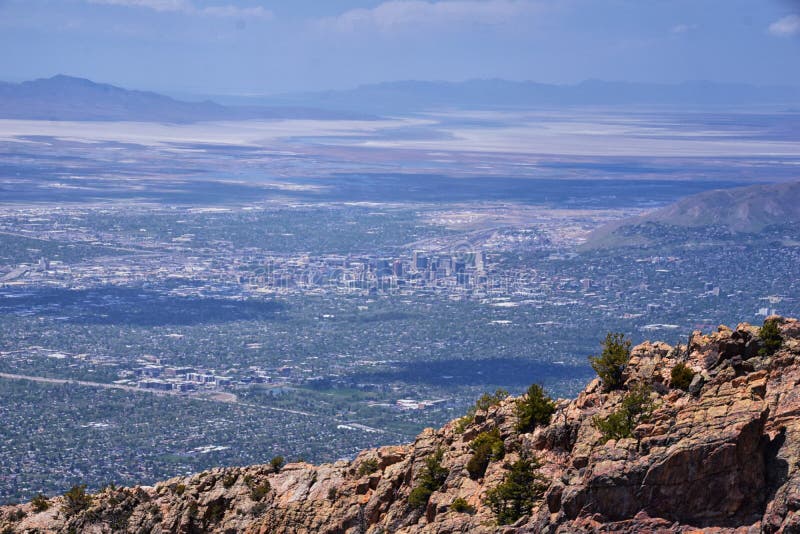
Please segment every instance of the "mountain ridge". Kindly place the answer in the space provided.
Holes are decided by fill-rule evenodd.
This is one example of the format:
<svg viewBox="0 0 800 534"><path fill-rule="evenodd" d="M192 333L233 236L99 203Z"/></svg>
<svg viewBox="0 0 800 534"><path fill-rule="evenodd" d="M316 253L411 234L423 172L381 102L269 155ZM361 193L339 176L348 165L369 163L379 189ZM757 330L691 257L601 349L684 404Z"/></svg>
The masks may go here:
<svg viewBox="0 0 800 534"><path fill-rule="evenodd" d="M706 109L712 110L728 107L748 107L781 106L790 109L800 105L800 88L785 86L766 86L700 81L666 84L588 80L572 85L558 85L527 81L512 81L500 79L476 79L457 82L407 80L363 85L352 89L289 93L263 96L206 95L196 102L197 96L175 98L151 91L131 90L114 85L62 74L19 83L0 82L0 119L65 120L196 122L200 121L297 118L322 119L373 119L382 114L429 111L435 109L473 109L496 110L543 109L570 107L609 107L630 106L647 108Z"/></svg>
<svg viewBox="0 0 800 534"><path fill-rule="evenodd" d="M188 102L150 91L130 90L113 85L76 77L60 74L49 78L42 78L17 84L0 82L0 119L83 121L125 121L188 122L230 120L300 118L305 119L367 119L374 118L362 113L322 110L297 106L277 106L273 107L251 106L227 106L208 100L200 102Z"/></svg>
<svg viewBox="0 0 800 534"><path fill-rule="evenodd" d="M275 104L306 105L331 109L361 109L373 112L421 111L440 108L501 109L576 106L659 106L716 108L726 106L757 106L770 105L793 106L800 104L800 88L787 86L761 86L703 81L690 81L677 84L667 84L589 80L570 85L560 85L526 81L513 81L501 79L473 79L459 82L408 80L361 85L352 89L291 93L238 100Z"/></svg>
<svg viewBox="0 0 800 534"><path fill-rule="evenodd" d="M364 450L353 460L315 466L303 463L215 469L187 477L178 477L150 486L108 488L86 500L79 490L71 495L0 508L0 528L4 532L127 532L364 533L549 532L716 532L796 532L800 527L800 509L797 505L800 485L800 396L795 385L800 382L800 320L773 316L765 321L776 328L771 332L743 323L733 329L723 326L709 334L694 332L685 346L648 341L632 349L617 390L595 378L574 400L557 400L550 422L521 430L517 398L496 399L477 408L468 420L454 421L439 429L425 429L412 444ZM535 458L536 479L544 486L507 525L498 525L497 508L490 503L492 492L510 479L524 458ZM606 438L597 421L619 412L643 386L652 405L649 417L639 420L629 437ZM479 438L494 444L481 472L474 473ZM674 371L681 364L692 372L681 385ZM431 488L422 500L412 495L420 488Z"/></svg>
<svg viewBox="0 0 800 534"><path fill-rule="evenodd" d="M597 229L590 234L583 249L587 250L634 245L659 246L659 231L665 235L676 229L699 229L710 228L717 234L726 234L731 238L745 235L756 236L769 227L791 227L800 224L800 180L773 184L764 184L708 191L686 197L674 203L639 216L609 223Z"/></svg>

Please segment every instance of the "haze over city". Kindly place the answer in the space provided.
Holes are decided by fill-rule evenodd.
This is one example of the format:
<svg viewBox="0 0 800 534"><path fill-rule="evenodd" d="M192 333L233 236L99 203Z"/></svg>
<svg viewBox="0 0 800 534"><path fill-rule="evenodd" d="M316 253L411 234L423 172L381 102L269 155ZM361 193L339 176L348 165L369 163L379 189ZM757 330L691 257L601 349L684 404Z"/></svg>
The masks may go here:
<svg viewBox="0 0 800 534"><path fill-rule="evenodd" d="M413 534L560 532L794 532L800 528L795 496L800 477L800 260L800 2L776 0L0 0L0 534L79 532Z"/></svg>

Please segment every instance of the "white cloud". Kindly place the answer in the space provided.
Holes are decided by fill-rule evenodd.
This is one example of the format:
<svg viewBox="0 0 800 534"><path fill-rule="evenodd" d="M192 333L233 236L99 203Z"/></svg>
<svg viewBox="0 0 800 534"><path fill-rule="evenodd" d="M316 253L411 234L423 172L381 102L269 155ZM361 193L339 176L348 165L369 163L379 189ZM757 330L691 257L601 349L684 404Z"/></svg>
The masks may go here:
<svg viewBox="0 0 800 534"><path fill-rule="evenodd" d="M671 28L671 32L675 34L685 34L697 29L697 25L683 24L679 24Z"/></svg>
<svg viewBox="0 0 800 534"><path fill-rule="evenodd" d="M770 25L768 30L770 34L777 36L783 36L800 35L800 15L793 14L784 17L775 22Z"/></svg>
<svg viewBox="0 0 800 534"><path fill-rule="evenodd" d="M539 5L531 0L450 0L444 1L410 0L390 0L370 9L362 8L347 11L337 16L319 20L318 25L324 28L344 32L353 32L367 30L375 30L386 32L423 26L440 25L478 24L485 25L501 25L512 21L525 14L534 12Z"/></svg>
<svg viewBox="0 0 800 534"><path fill-rule="evenodd" d="M98 4L114 5L146 8L162 12L188 11L193 7L188 0L89 0L89 3Z"/></svg>
<svg viewBox="0 0 800 534"><path fill-rule="evenodd" d="M267 19L273 18L272 12L260 6L254 7L240 7L228 4L203 7L198 7L189 0L88 0L88 3L146 8L161 12L178 12L225 18L245 18L250 19L254 18Z"/></svg>
<svg viewBox="0 0 800 534"><path fill-rule="evenodd" d="M257 7L242 8L231 5L224 5L220 6L210 6L197 10L200 14L211 16L235 18L253 18L270 19L274 16L271 11L259 6Z"/></svg>

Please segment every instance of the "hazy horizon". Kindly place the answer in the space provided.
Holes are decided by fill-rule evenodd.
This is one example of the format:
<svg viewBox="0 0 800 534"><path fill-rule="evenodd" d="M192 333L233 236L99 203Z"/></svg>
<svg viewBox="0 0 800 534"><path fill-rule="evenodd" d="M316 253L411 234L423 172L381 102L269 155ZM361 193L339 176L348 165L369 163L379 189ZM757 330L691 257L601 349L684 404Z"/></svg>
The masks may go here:
<svg viewBox="0 0 800 534"><path fill-rule="evenodd" d="M11 52L0 56L0 79L16 82L65 74L124 87L182 95L274 95L288 92L350 89L367 84L410 80L454 82L477 79L498 79L567 85L593 80L672 84L700 80L725 83L800 86L800 69L794 68L800 49L800 5L791 1L714 0L641 3L628 0L483 0L422 1L418 0L347 0L327 3L224 0L69 0L63 2L0 0L0 47Z"/></svg>
<svg viewBox="0 0 800 534"><path fill-rule="evenodd" d="M108 85L129 91L142 91L166 96L180 101L195 102L208 100L225 105L287 105L291 101L273 100L284 98L301 98L305 95L323 95L327 93L356 93L361 90L415 84L420 85L462 87L472 83L491 82L548 87L558 90L565 90L581 88L592 84L623 85L627 84L632 88L660 87L677 89L684 86L709 84L723 89L727 87L747 87L756 90L767 89L792 90L800 90L800 84L764 84L740 82L719 82L702 79L690 79L674 82L661 83L589 78L572 83L548 83L535 80L516 80L504 78L467 78L460 80L422 79L399 79L359 84L338 89L302 90L270 93L246 92L237 93L167 90L144 86L133 86L121 85L102 79L89 78L66 72L58 72L51 75L20 80L0 79L0 83L16 85L32 82L55 79L60 77L87 81L101 85ZM301 99L297 105L306 104ZM561 104L569 107L568 101ZM320 105L312 101L309 105Z"/></svg>
<svg viewBox="0 0 800 534"><path fill-rule="evenodd" d="M0 0L0 81L0 133L0 532L480 532L519 531L748 529L789 530L800 523L792 500L800 483L798 400L791 391L800 380L800 324L773 317L800 317L800 0Z"/></svg>

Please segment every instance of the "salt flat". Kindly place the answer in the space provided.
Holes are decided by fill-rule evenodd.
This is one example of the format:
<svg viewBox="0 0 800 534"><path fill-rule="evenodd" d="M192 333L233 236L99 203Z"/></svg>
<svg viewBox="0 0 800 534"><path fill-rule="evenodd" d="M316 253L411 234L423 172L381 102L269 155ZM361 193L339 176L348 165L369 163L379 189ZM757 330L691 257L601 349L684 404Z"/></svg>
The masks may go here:
<svg viewBox="0 0 800 534"><path fill-rule="evenodd" d="M458 111L374 120L254 120L180 124L133 122L96 122L0 120L0 140L10 141L37 136L55 137L62 140L86 142L112 141L151 146L192 145L192 150L202 149L202 144L215 144L270 148L321 146L395 150L436 151L439 157L461 152L501 154L575 156L668 157L800 157L800 144L792 134L778 135L754 122L750 114L725 114L722 120L709 121L703 114L661 114L655 111L647 115L605 111L532 113ZM797 114L778 115L792 125Z"/></svg>

